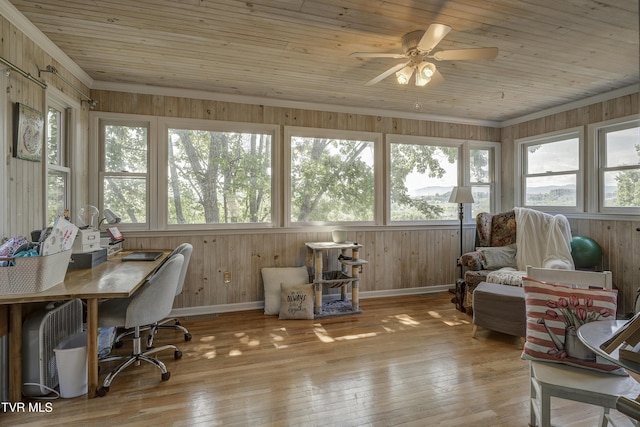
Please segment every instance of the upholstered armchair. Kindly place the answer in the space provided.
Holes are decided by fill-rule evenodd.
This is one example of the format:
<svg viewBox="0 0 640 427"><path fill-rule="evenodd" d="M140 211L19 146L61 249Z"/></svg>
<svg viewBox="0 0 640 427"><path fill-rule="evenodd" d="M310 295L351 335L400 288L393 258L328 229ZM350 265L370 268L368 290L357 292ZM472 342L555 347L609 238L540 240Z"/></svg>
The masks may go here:
<svg viewBox="0 0 640 427"><path fill-rule="evenodd" d="M503 248L512 247L515 254L515 247L510 245L516 245L516 219L514 209L506 212L496 214L486 213L479 213L476 218L476 229L475 248ZM463 306L469 313L471 309L471 301L470 296L477 285L486 279L490 272L509 265L499 265L500 262L496 263L489 255L490 251L477 250L463 254L461 258L461 265L466 268L464 277L466 288Z"/></svg>
<svg viewBox="0 0 640 427"><path fill-rule="evenodd" d="M516 207L512 210L497 214L481 213L476 216L477 231L475 245L475 251L464 254L461 258L461 265L467 269L464 276L465 290L462 306L466 312L471 313L473 291L477 285L483 281L521 287L523 277L526 273L527 266L557 269L575 269L571 253L571 232L569 222L564 215L551 215L532 209Z"/></svg>

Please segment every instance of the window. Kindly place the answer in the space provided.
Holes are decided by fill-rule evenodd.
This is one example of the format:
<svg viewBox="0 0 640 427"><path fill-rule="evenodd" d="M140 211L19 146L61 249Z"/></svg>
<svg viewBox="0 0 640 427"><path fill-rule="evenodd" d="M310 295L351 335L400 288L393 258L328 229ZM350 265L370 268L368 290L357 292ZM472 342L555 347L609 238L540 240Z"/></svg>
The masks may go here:
<svg viewBox="0 0 640 427"><path fill-rule="evenodd" d="M389 135L390 165L389 186L390 200L389 205L391 221L418 221L454 219L458 218L457 205L448 203L453 187L459 185L460 177L459 171L462 141L445 143L431 138L403 137Z"/></svg>
<svg viewBox="0 0 640 427"><path fill-rule="evenodd" d="M167 194L168 224L216 224L239 223L271 223L272 219L271 170L272 134L177 128L168 128L168 181Z"/></svg>
<svg viewBox="0 0 640 427"><path fill-rule="evenodd" d="M640 208L640 121L634 120L602 127L598 131L600 182L599 190L600 210L612 212L637 212L637 208Z"/></svg>
<svg viewBox="0 0 640 427"><path fill-rule="evenodd" d="M70 173L68 154L68 146L69 138L67 130L67 118L68 114L67 109L55 102L50 101L47 109L46 130L46 153L47 163L46 186L46 219L48 225L52 225L56 217L61 216L65 213L65 209L70 209L69 193Z"/></svg>
<svg viewBox="0 0 640 427"><path fill-rule="evenodd" d="M121 226L124 230L206 228L229 225L273 226L273 143L277 126L240 123L125 115L110 113L92 113L95 134L101 143L100 178L98 185L100 210L108 208L122 218Z"/></svg>
<svg viewBox="0 0 640 427"><path fill-rule="evenodd" d="M498 197L497 198L496 178L499 174L499 163L495 160L500 157L498 152L499 148L494 145L489 147L469 148L469 169L470 183L474 200L471 212L471 218L475 218L480 212L495 212L494 206L496 205Z"/></svg>
<svg viewBox="0 0 640 427"><path fill-rule="evenodd" d="M148 200L149 190L149 122L122 122L100 121L100 128L103 153L101 172L101 183L102 209L108 208L121 218L123 224L148 224L149 204Z"/></svg>
<svg viewBox="0 0 640 427"><path fill-rule="evenodd" d="M381 143L381 137L377 134L316 129L286 128L286 138L289 142L289 219L290 223L345 222L376 222L376 175L374 164L376 143Z"/></svg>
<svg viewBox="0 0 640 427"><path fill-rule="evenodd" d="M522 166L520 202L523 206L558 211L575 211L582 210L583 191L582 178L582 128L558 133L517 141Z"/></svg>

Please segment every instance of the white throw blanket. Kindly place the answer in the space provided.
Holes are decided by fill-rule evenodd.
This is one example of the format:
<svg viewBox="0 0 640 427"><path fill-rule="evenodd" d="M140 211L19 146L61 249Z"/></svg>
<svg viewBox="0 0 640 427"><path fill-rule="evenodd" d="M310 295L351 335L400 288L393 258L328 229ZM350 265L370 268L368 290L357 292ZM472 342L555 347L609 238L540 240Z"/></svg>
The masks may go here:
<svg viewBox="0 0 640 427"><path fill-rule="evenodd" d="M525 271L527 266L572 270L575 268L571 254L571 232L569 223L565 215L552 215L526 208L514 208L516 220L516 239L517 251L516 258L518 270Z"/></svg>

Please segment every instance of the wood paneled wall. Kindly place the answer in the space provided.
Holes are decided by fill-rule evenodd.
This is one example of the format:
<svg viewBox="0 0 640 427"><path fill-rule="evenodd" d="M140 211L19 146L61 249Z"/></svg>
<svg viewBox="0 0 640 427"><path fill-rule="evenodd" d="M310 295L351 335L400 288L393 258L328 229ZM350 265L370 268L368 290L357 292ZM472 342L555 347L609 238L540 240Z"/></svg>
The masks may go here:
<svg viewBox="0 0 640 427"><path fill-rule="evenodd" d="M6 176L0 176L1 180L6 180L8 201L1 201L7 213L7 230L0 230L0 238L18 235L28 235L32 230L44 228L44 163L28 161L14 158L12 133L13 125L13 109L16 102L22 103L44 113L46 112L46 91L39 86L12 71L6 80L7 86L1 89L7 93L7 102L4 107L7 112L6 123L8 128L2 130L6 143L2 161L6 161L7 169ZM60 74L87 94L89 90L74 76L1 15L0 17L0 56L35 77L39 75L38 70L50 65L56 67ZM39 79L79 102L78 95L60 79L50 74L45 74ZM76 131L76 139L86 145L88 129L88 111L84 105ZM87 204L88 183L73 183L76 206ZM78 168L86 167L86 159L76 159ZM86 178L86 171L76 169L77 175ZM82 152L86 158L86 149Z"/></svg>
<svg viewBox="0 0 640 427"><path fill-rule="evenodd" d="M264 300L264 293L260 271L264 267L282 267L305 266L307 251L304 242L331 241L331 232L275 232L227 234L203 233L197 236L151 237L127 237L126 248L173 248L183 242L190 242L194 248L182 295L177 298L174 307L179 308L244 303ZM347 238L363 245L359 255L370 263L364 267L361 277L360 291L399 291L412 288L451 284L459 274L454 263L458 255L458 229L431 229L421 228L401 231L350 231ZM324 263L327 270L339 270L337 259L338 251L326 251ZM225 284L222 277L225 270L231 273L231 283ZM468 229L464 235L473 236L472 229Z"/></svg>

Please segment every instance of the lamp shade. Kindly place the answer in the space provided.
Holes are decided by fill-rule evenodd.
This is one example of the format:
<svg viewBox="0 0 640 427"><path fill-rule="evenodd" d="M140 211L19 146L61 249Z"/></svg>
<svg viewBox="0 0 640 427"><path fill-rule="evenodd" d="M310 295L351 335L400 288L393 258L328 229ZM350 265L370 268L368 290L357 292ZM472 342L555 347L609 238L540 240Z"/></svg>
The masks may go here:
<svg viewBox="0 0 640 427"><path fill-rule="evenodd" d="M109 209L105 209L103 212L104 216L104 220L106 220L108 224L116 224L120 223L121 219L120 217L116 215Z"/></svg>
<svg viewBox="0 0 640 427"><path fill-rule="evenodd" d="M471 191L471 187L464 187L460 186L458 187L453 187L453 189L448 203L475 203Z"/></svg>

